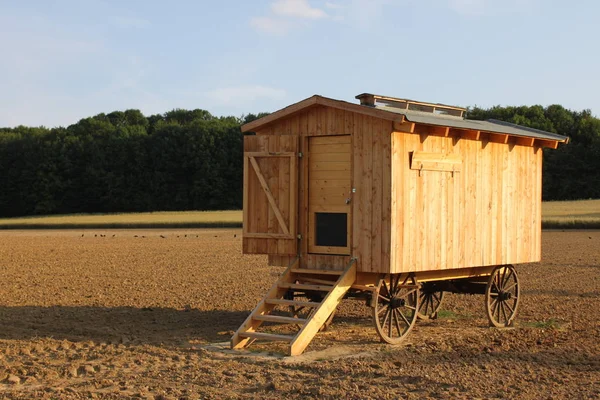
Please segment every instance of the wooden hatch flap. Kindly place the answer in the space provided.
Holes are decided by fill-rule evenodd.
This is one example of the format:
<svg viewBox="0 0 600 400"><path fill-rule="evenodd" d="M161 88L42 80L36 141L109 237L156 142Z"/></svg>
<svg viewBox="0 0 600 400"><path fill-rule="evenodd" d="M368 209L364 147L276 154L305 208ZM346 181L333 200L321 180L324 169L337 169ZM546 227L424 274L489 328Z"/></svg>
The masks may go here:
<svg viewBox="0 0 600 400"><path fill-rule="evenodd" d="M461 171L462 163L462 158L460 154L448 153L434 153L430 152L414 151L411 157L410 167L412 170L425 171L437 171L450 172L452 173Z"/></svg>

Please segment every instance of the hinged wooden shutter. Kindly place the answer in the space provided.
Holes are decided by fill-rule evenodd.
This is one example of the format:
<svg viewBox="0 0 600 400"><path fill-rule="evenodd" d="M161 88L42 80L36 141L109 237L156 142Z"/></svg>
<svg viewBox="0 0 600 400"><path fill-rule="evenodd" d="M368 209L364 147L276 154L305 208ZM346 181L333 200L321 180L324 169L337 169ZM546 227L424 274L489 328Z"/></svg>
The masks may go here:
<svg viewBox="0 0 600 400"><path fill-rule="evenodd" d="M266 135L264 136L245 136L244 139L243 246L244 253L257 254L288 255L297 253L297 207L298 136L292 135Z"/></svg>

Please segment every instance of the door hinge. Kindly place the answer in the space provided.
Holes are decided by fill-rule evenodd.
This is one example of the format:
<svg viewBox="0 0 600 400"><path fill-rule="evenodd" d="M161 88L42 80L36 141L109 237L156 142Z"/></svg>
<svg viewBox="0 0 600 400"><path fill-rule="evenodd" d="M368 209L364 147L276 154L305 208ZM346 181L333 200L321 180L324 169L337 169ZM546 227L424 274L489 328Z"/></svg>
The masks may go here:
<svg viewBox="0 0 600 400"><path fill-rule="evenodd" d="M298 234L297 237L298 239L302 239L302 235L300 234Z"/></svg>
<svg viewBox="0 0 600 400"><path fill-rule="evenodd" d="M303 153L301 152L299 152L298 155L299 158L303 158Z"/></svg>

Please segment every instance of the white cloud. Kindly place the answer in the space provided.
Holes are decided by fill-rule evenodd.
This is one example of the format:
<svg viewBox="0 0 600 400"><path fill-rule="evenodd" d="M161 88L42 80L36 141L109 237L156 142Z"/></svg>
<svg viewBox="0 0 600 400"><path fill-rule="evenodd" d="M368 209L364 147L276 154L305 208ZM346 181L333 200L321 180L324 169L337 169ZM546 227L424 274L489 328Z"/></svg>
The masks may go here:
<svg viewBox="0 0 600 400"><path fill-rule="evenodd" d="M218 88L205 93L206 96L219 105L237 105L250 103L260 99L269 99L274 100L283 99L286 95L285 90L258 85L246 85L242 86Z"/></svg>
<svg viewBox="0 0 600 400"><path fill-rule="evenodd" d="M270 34L280 35L284 35L291 29L293 25L292 21L287 20L268 17L253 17L250 21L250 25L259 31Z"/></svg>
<svg viewBox="0 0 600 400"><path fill-rule="evenodd" d="M531 10L540 0L505 0L501 1L487 0L447 0L449 8L462 15L468 16L491 15L526 12Z"/></svg>
<svg viewBox="0 0 600 400"><path fill-rule="evenodd" d="M146 28L150 26L150 21L141 18L133 17L119 16L115 16L111 18L112 24L122 28L130 28L139 29Z"/></svg>
<svg viewBox="0 0 600 400"><path fill-rule="evenodd" d="M311 7L307 0L276 0L271 4L271 8L274 14L282 16L312 19L318 19L327 17L327 13L321 9Z"/></svg>
<svg viewBox="0 0 600 400"><path fill-rule="evenodd" d="M250 25L257 30L265 33L277 35L283 35L287 33L292 29L300 25L299 20L316 20L330 17L324 10L311 7L307 0L276 0L271 3L271 15L250 18Z"/></svg>
<svg viewBox="0 0 600 400"><path fill-rule="evenodd" d="M333 9L341 9L345 8L344 6L337 3L330 2L326 2L325 4L326 8Z"/></svg>

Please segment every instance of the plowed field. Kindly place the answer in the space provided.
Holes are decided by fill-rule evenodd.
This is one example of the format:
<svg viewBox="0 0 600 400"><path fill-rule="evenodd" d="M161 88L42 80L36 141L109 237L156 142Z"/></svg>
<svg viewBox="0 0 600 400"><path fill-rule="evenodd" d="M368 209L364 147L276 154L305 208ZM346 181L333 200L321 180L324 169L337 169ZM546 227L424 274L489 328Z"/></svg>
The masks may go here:
<svg viewBox="0 0 600 400"><path fill-rule="evenodd" d="M302 357L286 358L264 346L233 355L221 348L274 281L282 269L266 266L266 256L242 256L240 230L139 231L133 230L89 231L0 231L0 398L271 398L454 398L600 398L600 231L577 232L545 231L543 237L543 263L518 266L522 288L521 308L515 329L489 329L483 306L483 296L447 295L438 320L420 321L403 344L395 347L380 343L370 318L370 310L360 301L344 300L329 330L318 335Z"/></svg>

